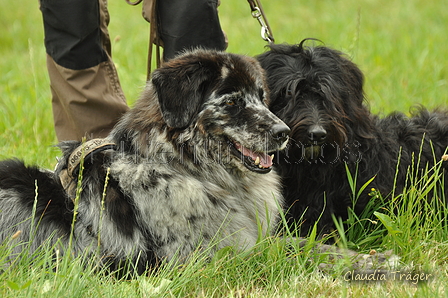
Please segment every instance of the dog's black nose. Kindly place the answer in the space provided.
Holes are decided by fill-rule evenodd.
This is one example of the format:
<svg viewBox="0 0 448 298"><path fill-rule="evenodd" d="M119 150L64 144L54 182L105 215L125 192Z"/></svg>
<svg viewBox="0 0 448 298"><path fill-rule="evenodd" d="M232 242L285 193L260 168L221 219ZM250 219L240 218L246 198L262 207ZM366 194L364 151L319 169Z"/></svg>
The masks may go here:
<svg viewBox="0 0 448 298"><path fill-rule="evenodd" d="M272 126L270 131L274 139L282 143L286 141L288 137L288 135L290 131L289 127L286 124L282 123L277 123Z"/></svg>
<svg viewBox="0 0 448 298"><path fill-rule="evenodd" d="M318 125L314 125L309 129L308 133L308 137L311 142L316 142L320 143L324 142L327 136L327 132L322 126Z"/></svg>

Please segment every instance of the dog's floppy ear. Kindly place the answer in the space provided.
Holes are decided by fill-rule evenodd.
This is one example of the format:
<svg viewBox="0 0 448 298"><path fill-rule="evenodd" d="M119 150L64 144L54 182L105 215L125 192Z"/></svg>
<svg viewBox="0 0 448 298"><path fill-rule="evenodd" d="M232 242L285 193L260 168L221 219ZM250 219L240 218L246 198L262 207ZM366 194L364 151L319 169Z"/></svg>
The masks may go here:
<svg viewBox="0 0 448 298"><path fill-rule="evenodd" d="M158 96L158 100L164 120L170 127L181 128L188 126L199 111L208 93L209 88L219 74L219 64L211 59L202 58L198 55L186 55L172 60L153 72L152 79L152 83L155 87Z"/></svg>

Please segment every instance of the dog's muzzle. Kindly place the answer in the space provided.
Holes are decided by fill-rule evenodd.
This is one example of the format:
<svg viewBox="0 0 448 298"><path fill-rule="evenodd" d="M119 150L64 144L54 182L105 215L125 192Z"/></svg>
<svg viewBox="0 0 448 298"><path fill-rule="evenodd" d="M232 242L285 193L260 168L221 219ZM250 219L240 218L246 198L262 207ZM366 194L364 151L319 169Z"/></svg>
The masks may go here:
<svg viewBox="0 0 448 298"><path fill-rule="evenodd" d="M327 137L327 131L322 126L318 125L312 125L308 131L308 137L309 141L311 144L320 145L324 143L326 141Z"/></svg>
<svg viewBox="0 0 448 298"><path fill-rule="evenodd" d="M279 123L272 126L269 132L269 140L270 146L267 146L266 151L255 151L248 148L244 146L240 143L232 140L232 147L235 155L240 157L243 163L247 169L254 172L263 174L268 173L272 170L274 155L276 151L283 150L286 146L289 139L288 135L290 131L289 127L283 123Z"/></svg>
<svg viewBox="0 0 448 298"><path fill-rule="evenodd" d="M304 148L304 157L309 161L313 161L317 159L321 156L322 144L323 146L327 139L327 132L322 126L318 125L314 125L309 128L307 138L307 142Z"/></svg>

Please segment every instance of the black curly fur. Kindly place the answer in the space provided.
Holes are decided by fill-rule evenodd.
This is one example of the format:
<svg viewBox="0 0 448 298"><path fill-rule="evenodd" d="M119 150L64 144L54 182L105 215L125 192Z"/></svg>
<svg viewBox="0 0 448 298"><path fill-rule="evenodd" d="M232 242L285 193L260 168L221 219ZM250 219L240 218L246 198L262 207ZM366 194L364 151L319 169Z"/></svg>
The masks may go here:
<svg viewBox="0 0 448 298"><path fill-rule="evenodd" d="M300 218L301 230L305 232L320 218L318 228L321 233L327 233L333 226L332 213L338 217L347 218L347 208L352 206L351 191L346 172L346 164L353 175L358 170L358 188L374 176L375 178L358 200L354 210L359 214L363 210L370 198L368 193L372 187L378 190L385 198L392 191L396 177L395 193L400 193L405 185L408 167L419 158L420 162L417 168L421 170L427 166L431 167L446 153L448 144L448 114L443 111L430 112L421 107L415 108L409 117L397 112L381 119L371 113L364 103L363 75L359 68L339 51L323 46L305 46L306 39L297 45L271 45L270 50L257 57L268 75L268 84L271 91L271 110L291 128L289 147L277 157L278 169L283 179L285 198L287 202L288 215L292 222L297 222ZM440 181L445 183L445 198L448 190L447 175Z"/></svg>

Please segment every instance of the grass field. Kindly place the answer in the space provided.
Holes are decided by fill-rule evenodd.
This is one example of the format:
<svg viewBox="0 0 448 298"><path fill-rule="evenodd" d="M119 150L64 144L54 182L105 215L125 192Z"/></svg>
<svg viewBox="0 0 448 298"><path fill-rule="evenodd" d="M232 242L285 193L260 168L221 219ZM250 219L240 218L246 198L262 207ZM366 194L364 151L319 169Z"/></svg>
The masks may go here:
<svg viewBox="0 0 448 298"><path fill-rule="evenodd" d="M432 205L425 209L415 206L434 182L431 176L424 181L416 181L400 199L407 203L395 214L390 214L388 206L364 225L353 219L353 229L346 232L346 245L367 252L372 249L379 251L394 250L408 270L433 274L429 282L416 285L408 282L390 280L371 284L346 282L338 265L328 273L319 272L317 260L309 261L309 254L288 248L280 239L265 239L251 252L237 253L230 249L221 251L212 261L206 263L199 254L197 261L180 268L167 268L159 274L128 280L120 280L101 272L95 272L93 266L81 267L79 258L64 257L55 264L49 264L49 249L34 257L19 256L12 267L1 271L9 254L7 244L0 245L0 297L7 297L300 297L448 297L448 231ZM408 111L412 105L422 104L431 108L448 105L448 47L446 33L448 26L448 0L399 0L393 1L373 0L264 0L263 4L277 42L297 43L307 37L319 38L327 45L347 53L362 69L366 78L366 95L372 111L376 113L387 113L395 110ZM45 50L43 44L43 27L37 0L24 0L19 2L0 0L0 159L16 156L23 158L27 163L37 163L45 167L53 167L59 152L52 146L57 142L53 128L49 82L45 64ZM128 6L124 0L108 0L111 19L109 29L113 46L113 55L125 94L131 106L144 86L148 31L148 26L140 16L142 8ZM265 42L259 37L260 27L251 16L248 4L243 0L221 0L220 18L229 40L228 51L241 54L256 55L264 51Z"/></svg>

